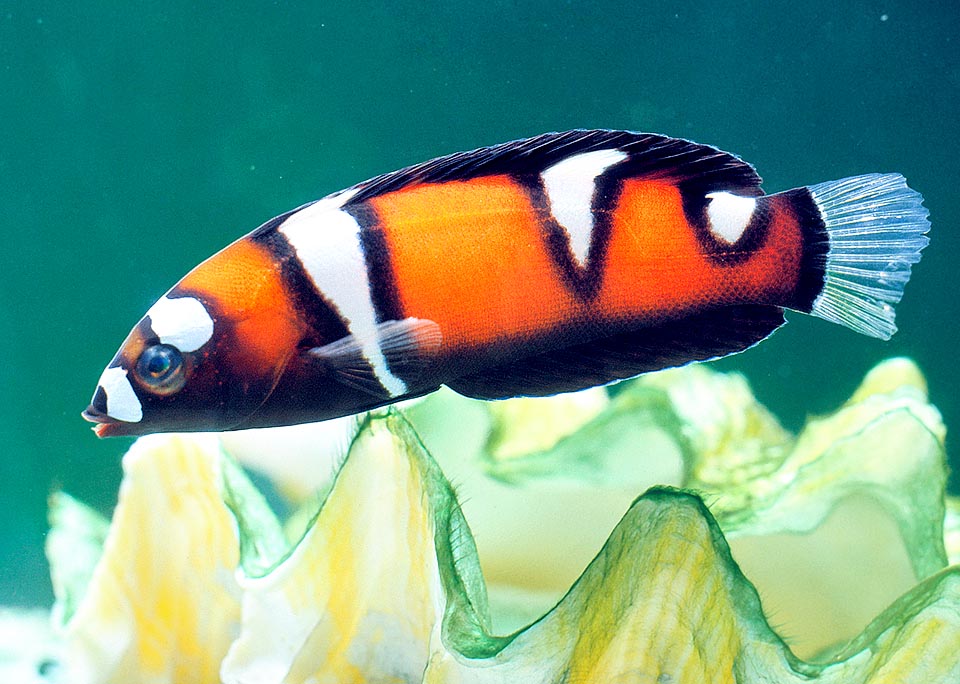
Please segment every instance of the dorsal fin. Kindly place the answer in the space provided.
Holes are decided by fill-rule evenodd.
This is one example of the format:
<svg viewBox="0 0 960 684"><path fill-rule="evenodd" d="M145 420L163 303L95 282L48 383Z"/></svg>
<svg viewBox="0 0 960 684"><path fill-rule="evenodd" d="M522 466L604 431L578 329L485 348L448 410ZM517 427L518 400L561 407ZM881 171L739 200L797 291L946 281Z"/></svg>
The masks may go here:
<svg viewBox="0 0 960 684"><path fill-rule="evenodd" d="M435 183L502 174L517 175L538 174L555 163L574 155L597 150L616 149L629 154L628 159L615 167L614 172L619 177L649 176L673 179L686 185L693 184L703 193L714 191L736 191L740 194L759 195L760 178L752 166L735 156L712 147L681 139L646 133L612 130L578 130L550 133L441 157L367 180L349 189L354 192L347 205L420 183Z"/></svg>
<svg viewBox="0 0 960 684"><path fill-rule="evenodd" d="M711 310L666 323L523 359L458 378L444 384L461 394L480 399L501 399L519 396L544 396L577 390L635 376L642 373L720 357L742 351L761 341L784 323L783 310L777 307L764 305L736 305Z"/></svg>

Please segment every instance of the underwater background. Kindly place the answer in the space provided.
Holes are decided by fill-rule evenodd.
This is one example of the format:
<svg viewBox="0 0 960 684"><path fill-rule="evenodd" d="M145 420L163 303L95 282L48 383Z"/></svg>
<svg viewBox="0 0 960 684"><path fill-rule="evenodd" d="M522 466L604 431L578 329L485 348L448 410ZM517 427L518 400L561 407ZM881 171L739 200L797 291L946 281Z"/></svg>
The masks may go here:
<svg viewBox="0 0 960 684"><path fill-rule="evenodd" d="M47 494L60 487L108 513L116 499L120 456L131 440L97 440L80 417L105 363L147 307L192 266L273 215L379 173L454 151L567 128L624 128L685 137L738 154L758 168L768 192L873 171L900 171L924 195L931 214L931 241L898 309L899 334L885 343L794 313L787 328L757 348L714 365L745 372L758 397L792 429L843 402L867 370L882 358L906 354L920 363L949 430L960 426L956 261L960 257L958 131L960 104L960 7L954 2L785 2L689 3L633 2L335 3L237 2L214 4L170 0L164 3L0 2L0 202L3 240L0 256L0 384L4 394L0 450L0 605L47 605L52 597L43 549ZM953 492L960 491L956 442L948 436Z"/></svg>

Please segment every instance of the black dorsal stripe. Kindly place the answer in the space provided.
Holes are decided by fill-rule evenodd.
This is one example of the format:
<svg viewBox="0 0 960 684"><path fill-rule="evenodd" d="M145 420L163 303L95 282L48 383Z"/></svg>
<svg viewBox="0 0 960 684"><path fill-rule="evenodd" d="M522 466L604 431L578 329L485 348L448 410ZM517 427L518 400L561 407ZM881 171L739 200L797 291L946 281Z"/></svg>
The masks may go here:
<svg viewBox="0 0 960 684"><path fill-rule="evenodd" d="M550 133L441 157L396 171L378 176L353 187L354 194L346 206L418 183L435 183L493 175L534 176L556 163L574 155L597 150L620 149L630 157L609 170L611 177L649 176L676 179L684 194L701 195L714 190L735 190L747 195L752 187L758 195L761 180L752 166L735 156L712 147L677 138L671 138L655 134L610 130L573 130L560 133Z"/></svg>
<svg viewBox="0 0 960 684"><path fill-rule="evenodd" d="M332 304L326 301L317 291L294 250L282 233L277 229L285 219L297 209L267 223L248 237L267 248L281 266L281 275L285 290L289 295L298 314L313 332L313 336L300 342L306 348L324 345L349 335L348 327Z"/></svg>
<svg viewBox="0 0 960 684"><path fill-rule="evenodd" d="M369 282L371 298L375 313L377 323L394 320L402 320L404 316L390 251L382 225L375 209L367 202L346 206L342 211L352 216L360 227L360 242L364 257Z"/></svg>

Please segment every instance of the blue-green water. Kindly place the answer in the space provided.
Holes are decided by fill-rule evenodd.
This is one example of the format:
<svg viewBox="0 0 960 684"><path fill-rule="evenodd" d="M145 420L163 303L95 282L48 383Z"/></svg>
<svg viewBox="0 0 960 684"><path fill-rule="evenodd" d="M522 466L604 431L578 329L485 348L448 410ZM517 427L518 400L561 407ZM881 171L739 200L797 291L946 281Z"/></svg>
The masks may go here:
<svg viewBox="0 0 960 684"><path fill-rule="evenodd" d="M907 353L921 364L949 428L960 426L956 261L960 254L960 169L957 140L960 103L960 7L954 2L778 2L698 3L692 7L656 2L561 2L331 3L235 2L217 5L173 0L163 3L0 3L0 205L4 238L0 255L0 375L5 419L0 424L0 605L49 602L50 591L42 552L46 494L58 486L109 511L119 482L119 457L129 441L97 441L80 417L104 365L133 323L164 290L198 261L274 214L384 171L444 153L547 131L579 127L629 128L692 138L739 154L758 167L768 192L870 171L900 171L925 195L933 223L932 240L898 310L899 334L887 344L794 314L791 326L757 348L718 365L746 372L760 397L792 427L842 402L868 368L883 357Z"/></svg>

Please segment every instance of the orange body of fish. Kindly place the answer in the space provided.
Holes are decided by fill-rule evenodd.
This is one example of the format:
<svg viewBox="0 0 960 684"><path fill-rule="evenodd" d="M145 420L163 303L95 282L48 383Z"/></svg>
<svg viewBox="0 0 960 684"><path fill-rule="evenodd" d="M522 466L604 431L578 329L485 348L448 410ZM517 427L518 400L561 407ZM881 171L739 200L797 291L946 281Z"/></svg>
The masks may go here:
<svg viewBox="0 0 960 684"><path fill-rule="evenodd" d="M430 392L444 384L466 395L487 399L552 394L611 382L644 372L742 351L768 336L784 322L784 308L811 314L884 339L895 332L893 308L927 240L928 220L921 198L898 174L870 174L764 195L754 168L733 155L685 140L623 131L580 130L544 135L440 158L378 177L274 218L196 267L160 299L137 324L103 374L85 415L100 436L172 431L241 429L315 421L351 414Z"/></svg>

